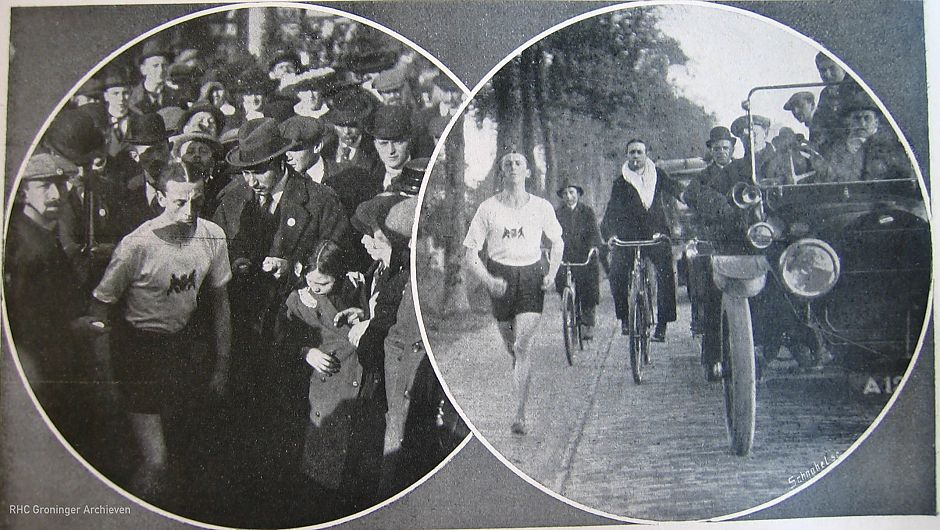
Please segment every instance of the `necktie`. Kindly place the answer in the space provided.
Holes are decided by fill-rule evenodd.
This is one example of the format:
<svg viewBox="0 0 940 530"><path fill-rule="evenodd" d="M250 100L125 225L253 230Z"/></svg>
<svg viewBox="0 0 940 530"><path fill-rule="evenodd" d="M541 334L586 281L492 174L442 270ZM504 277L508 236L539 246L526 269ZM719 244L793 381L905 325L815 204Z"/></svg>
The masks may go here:
<svg viewBox="0 0 940 530"><path fill-rule="evenodd" d="M349 161L350 159L351 152L351 148L348 146L343 145L341 149L341 161Z"/></svg>
<svg viewBox="0 0 940 530"><path fill-rule="evenodd" d="M268 213L267 207L270 202L270 195L262 193L258 193L257 196L257 200L260 212Z"/></svg>
<svg viewBox="0 0 940 530"><path fill-rule="evenodd" d="M118 141L118 142L122 142L124 138L124 134L121 126L123 119L116 119L112 124L113 130L115 137Z"/></svg>

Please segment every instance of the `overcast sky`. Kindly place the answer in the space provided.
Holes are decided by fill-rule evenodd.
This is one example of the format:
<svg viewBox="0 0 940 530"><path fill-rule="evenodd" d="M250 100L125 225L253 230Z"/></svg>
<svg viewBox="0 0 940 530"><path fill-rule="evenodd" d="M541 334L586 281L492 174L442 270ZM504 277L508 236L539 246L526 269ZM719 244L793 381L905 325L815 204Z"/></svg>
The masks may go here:
<svg viewBox="0 0 940 530"><path fill-rule="evenodd" d="M689 59L685 66L671 68L670 78L682 95L699 104L718 118L720 124L729 126L734 119L743 114L741 102L746 99L750 89L756 86L820 82L814 59L818 49L802 38L774 23L725 9L695 5L670 5L657 8L660 19L660 29L667 35L677 40ZM495 155L495 130L490 123L482 130L477 130L472 120L466 120L467 158L468 162L467 181L471 186L484 177ZM771 137L782 126L787 126L799 133L809 133L782 106L796 88L756 95L751 110L772 120ZM702 131L703 145L708 131ZM741 156L742 150L738 144L737 156ZM809 89L818 95L819 89Z"/></svg>

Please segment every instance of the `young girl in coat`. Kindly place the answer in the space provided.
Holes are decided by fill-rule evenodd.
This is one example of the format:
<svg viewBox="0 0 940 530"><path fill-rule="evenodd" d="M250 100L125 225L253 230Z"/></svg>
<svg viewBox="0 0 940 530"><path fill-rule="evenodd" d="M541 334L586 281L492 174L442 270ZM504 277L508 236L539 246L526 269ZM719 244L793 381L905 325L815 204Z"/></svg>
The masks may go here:
<svg viewBox="0 0 940 530"><path fill-rule="evenodd" d="M357 399L362 372L355 348L346 337L353 323L336 317L339 312L358 303L357 295L362 283L355 273L349 273L344 253L336 243L326 240L317 245L301 272L302 286L288 296L281 322L287 349L300 355L313 370L309 382L309 412L302 459L303 472L311 479L329 490L342 491L350 479L347 461L357 408Z"/></svg>

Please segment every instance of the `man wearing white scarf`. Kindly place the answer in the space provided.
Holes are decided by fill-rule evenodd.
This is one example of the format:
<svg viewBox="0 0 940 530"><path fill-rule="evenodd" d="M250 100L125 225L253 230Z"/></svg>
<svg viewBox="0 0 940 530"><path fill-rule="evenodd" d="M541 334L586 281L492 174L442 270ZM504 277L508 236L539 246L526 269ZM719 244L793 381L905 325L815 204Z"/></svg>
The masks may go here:
<svg viewBox="0 0 940 530"><path fill-rule="evenodd" d="M678 198L679 192L678 186L648 158L646 142L638 139L632 139L626 143L627 160L622 167L621 175L616 178L612 186L611 195L600 229L605 241L614 236L624 240L640 240L651 239L654 234L671 234L664 211L664 193ZM666 324L676 320L675 274L673 269L671 249L668 244L648 248L647 254L654 263L657 273L657 323L652 340L665 342ZM617 247L611 252L610 280L616 315L621 322L622 332L629 335L628 314L628 301L630 278L634 257L633 249Z"/></svg>

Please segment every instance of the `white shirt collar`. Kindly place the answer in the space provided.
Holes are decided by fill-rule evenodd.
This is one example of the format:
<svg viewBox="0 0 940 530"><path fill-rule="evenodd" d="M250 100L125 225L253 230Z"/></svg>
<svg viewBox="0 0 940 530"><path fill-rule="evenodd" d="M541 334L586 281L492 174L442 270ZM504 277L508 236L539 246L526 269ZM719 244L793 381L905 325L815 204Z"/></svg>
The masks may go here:
<svg viewBox="0 0 940 530"><path fill-rule="evenodd" d="M318 158L317 162L306 171L306 175L307 175L316 183L322 183L324 175L324 164L322 158Z"/></svg>
<svg viewBox="0 0 940 530"><path fill-rule="evenodd" d="M278 206L280 200L283 194L286 182L288 178L288 174L286 173L275 186L272 190L270 204L269 202L268 207L269 213L273 214L276 210Z"/></svg>

